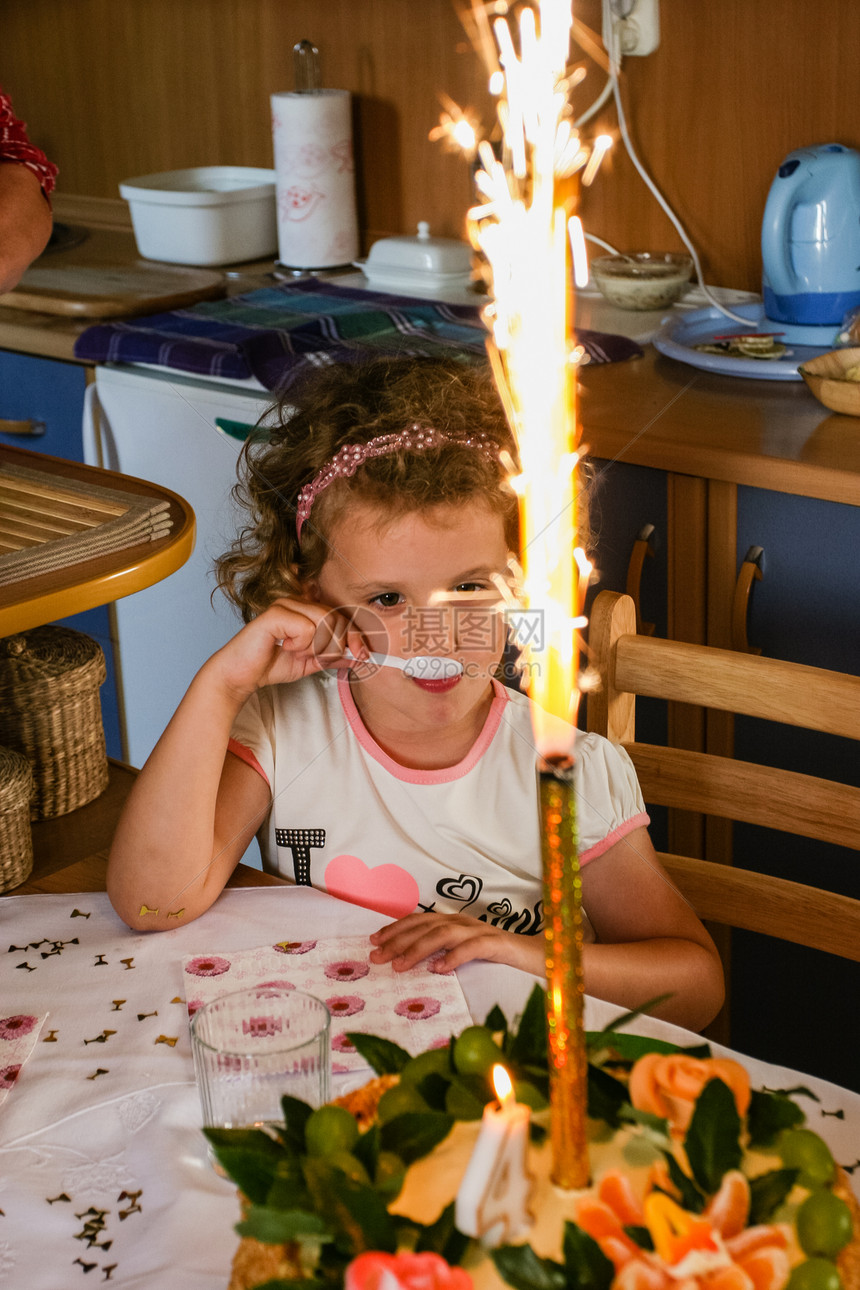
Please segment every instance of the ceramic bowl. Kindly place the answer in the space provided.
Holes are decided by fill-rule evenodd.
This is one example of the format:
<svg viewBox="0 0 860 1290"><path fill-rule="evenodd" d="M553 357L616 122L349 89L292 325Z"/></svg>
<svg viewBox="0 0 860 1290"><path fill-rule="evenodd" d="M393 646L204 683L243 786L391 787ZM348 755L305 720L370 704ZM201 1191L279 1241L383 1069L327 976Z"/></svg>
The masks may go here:
<svg viewBox="0 0 860 1290"><path fill-rule="evenodd" d="M800 365L798 370L813 395L828 409L849 415L860 416L860 347L846 347L829 352Z"/></svg>
<svg viewBox="0 0 860 1290"><path fill-rule="evenodd" d="M655 310L671 306L683 293L689 281L693 267L691 257L685 254L641 252L627 255L613 255L594 258L590 263L591 276L602 295L613 305L630 310Z"/></svg>

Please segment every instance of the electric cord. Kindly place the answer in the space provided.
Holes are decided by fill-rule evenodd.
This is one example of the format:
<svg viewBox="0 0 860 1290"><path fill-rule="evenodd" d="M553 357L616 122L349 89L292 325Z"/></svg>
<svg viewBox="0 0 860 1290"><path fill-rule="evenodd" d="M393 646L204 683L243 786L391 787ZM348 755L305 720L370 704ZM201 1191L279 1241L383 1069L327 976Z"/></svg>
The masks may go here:
<svg viewBox="0 0 860 1290"><path fill-rule="evenodd" d="M620 136L630 159L641 178L675 228L692 258L698 284L705 298L723 315L749 329L755 325L750 319L734 312L718 300L705 282L698 253L683 225L638 157L630 136L620 90L619 77L622 56L610 7L610 0L603 0L604 32L612 32L607 48L609 59L609 82L616 109ZM605 246L599 239L592 239Z"/></svg>
<svg viewBox="0 0 860 1290"><path fill-rule="evenodd" d="M577 129L586 123L605 105L612 95L612 89L613 79L610 73L607 78L602 90L597 98L585 112L575 120L575 125Z"/></svg>

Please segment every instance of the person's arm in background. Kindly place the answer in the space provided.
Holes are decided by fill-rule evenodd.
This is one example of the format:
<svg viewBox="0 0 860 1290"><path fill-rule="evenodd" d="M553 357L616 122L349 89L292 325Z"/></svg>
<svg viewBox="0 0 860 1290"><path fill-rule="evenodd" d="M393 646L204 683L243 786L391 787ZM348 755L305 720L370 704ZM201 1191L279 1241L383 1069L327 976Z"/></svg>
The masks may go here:
<svg viewBox="0 0 860 1290"><path fill-rule="evenodd" d="M20 279L27 267L43 250L51 235L52 217L49 196L54 186L57 168L28 140L24 124L14 116L8 97L0 89L0 292L11 290Z"/></svg>

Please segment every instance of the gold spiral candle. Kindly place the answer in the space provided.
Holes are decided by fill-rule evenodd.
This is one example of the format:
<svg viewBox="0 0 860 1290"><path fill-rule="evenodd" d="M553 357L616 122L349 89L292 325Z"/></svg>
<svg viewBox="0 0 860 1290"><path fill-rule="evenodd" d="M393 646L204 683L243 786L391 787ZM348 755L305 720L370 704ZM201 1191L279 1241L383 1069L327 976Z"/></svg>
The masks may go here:
<svg viewBox="0 0 860 1290"><path fill-rule="evenodd" d="M538 769L542 829L549 1063L551 1114L552 1181L564 1189L584 1188L589 1182L589 1162L586 1139L587 1059L584 1030L584 987L582 969L583 920L573 784L573 762L554 764L543 762Z"/></svg>

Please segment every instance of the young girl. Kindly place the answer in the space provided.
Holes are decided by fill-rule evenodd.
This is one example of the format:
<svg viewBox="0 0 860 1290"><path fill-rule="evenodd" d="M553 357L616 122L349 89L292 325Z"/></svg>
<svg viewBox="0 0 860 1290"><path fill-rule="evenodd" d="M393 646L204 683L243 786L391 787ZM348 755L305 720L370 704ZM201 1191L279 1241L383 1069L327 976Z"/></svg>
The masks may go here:
<svg viewBox="0 0 860 1290"><path fill-rule="evenodd" d="M385 913L393 920L373 936L373 959L404 970L434 952L442 972L478 957L543 972L541 857L533 738L528 699L496 679L506 639L499 590L517 545L517 503L507 481L517 450L490 379L454 361L381 359L367 365L325 369L280 407L280 423L266 442L246 446L244 499L251 521L220 565L220 582L241 609L246 625L199 672L136 783L114 839L107 886L116 910L132 927L154 931L196 917L210 907L258 829L266 870ZM668 993L658 1012L668 1019L699 1029L718 1011L724 993L719 959L707 932L656 861L635 771L623 751L594 734L576 739L577 807L585 906L592 930L583 954L587 992L629 1008ZM390 660L416 659L411 672L389 665ZM452 676L440 664L444 658L460 666Z"/></svg>

